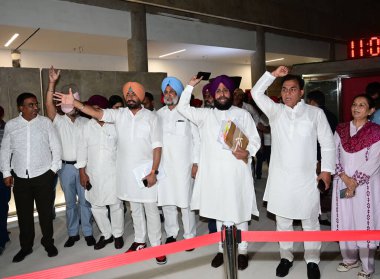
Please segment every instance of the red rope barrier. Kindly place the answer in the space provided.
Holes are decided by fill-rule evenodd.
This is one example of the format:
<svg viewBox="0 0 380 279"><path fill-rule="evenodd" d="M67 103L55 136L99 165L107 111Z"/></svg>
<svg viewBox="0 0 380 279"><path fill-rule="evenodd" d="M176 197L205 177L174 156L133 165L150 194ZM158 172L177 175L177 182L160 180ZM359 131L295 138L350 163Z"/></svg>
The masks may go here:
<svg viewBox="0 0 380 279"><path fill-rule="evenodd" d="M161 256L175 253L194 248L202 247L216 243L220 241L220 232L201 236L164 245L152 247L129 253L125 253L84 262L67 265L26 274L19 275L3 278L6 279L35 279L33 278L43 279L47 278L62 279L87 274L138 262ZM333 241L357 241L380 240L380 231L289 231L285 232L269 231L242 231L242 240L250 242L268 242L289 241L293 242L316 241L328 242Z"/></svg>
<svg viewBox="0 0 380 279"><path fill-rule="evenodd" d="M283 231L279 232L275 231L242 231L242 240L250 242L271 242L288 241L293 242L316 241L328 242L337 241L357 241L376 240L380 240L380 230L375 231Z"/></svg>
<svg viewBox="0 0 380 279"><path fill-rule="evenodd" d="M3 279L36 279L34 278L43 279L61 279L73 277L100 271L146 260L164 255L168 255L190 249L210 245L220 241L220 233L212 233L214 234L209 234L164 245L146 248L135 252L125 253L79 263L72 264L25 274L8 277Z"/></svg>

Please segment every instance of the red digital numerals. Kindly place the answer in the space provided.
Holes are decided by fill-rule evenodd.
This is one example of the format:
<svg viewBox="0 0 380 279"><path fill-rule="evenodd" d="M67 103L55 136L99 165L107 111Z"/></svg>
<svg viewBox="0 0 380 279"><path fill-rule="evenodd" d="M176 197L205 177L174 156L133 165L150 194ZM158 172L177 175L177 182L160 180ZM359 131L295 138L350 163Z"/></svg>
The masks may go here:
<svg viewBox="0 0 380 279"><path fill-rule="evenodd" d="M375 57L380 56L380 36L373 36L373 37L365 39L353 40L350 41L348 45L348 58L352 59L359 58Z"/></svg>

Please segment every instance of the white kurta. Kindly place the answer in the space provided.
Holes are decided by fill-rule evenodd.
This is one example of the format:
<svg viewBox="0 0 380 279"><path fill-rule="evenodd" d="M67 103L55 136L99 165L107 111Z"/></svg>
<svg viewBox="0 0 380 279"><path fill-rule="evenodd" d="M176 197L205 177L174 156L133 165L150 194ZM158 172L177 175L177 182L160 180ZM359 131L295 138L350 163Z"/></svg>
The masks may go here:
<svg viewBox="0 0 380 279"><path fill-rule="evenodd" d="M91 185L93 186L91 190L85 192L85 198L92 204L99 206L111 205L120 202L116 195L116 156L117 138L115 125L106 123L102 126L99 125L96 120L92 119L85 124L81 133L77 141L77 162L75 166L77 169L86 167L86 172L89 177Z"/></svg>
<svg viewBox="0 0 380 279"><path fill-rule="evenodd" d="M194 186L191 204L191 209L199 209L200 215L209 218L237 223L242 223L251 219L251 214L258 215L257 207L250 162L247 164L240 160L236 159L230 150L223 149L222 145L217 141L222 120L231 120L235 122L247 136L249 140L249 144L247 148L251 156L255 155L260 146L260 138L256 129L255 124L250 114L245 110L232 106L229 110L225 111L216 109L200 108L192 108L189 104L193 87L188 85L185 89L177 106L178 111L198 126L201 140L199 167Z"/></svg>
<svg viewBox="0 0 380 279"><path fill-rule="evenodd" d="M332 133L325 115L321 109L307 105L301 100L293 109L287 106L273 102L264 92L276 78L267 71L255 85L251 92L253 99L262 111L267 115L271 127L272 147L268 179L263 200L268 201L267 210L279 216L291 219L307 219L311 217L312 212L318 212L320 195L317 186L316 174L317 154L317 138L321 146L322 162L321 170L333 173L335 166L335 147Z"/></svg>
<svg viewBox="0 0 380 279"><path fill-rule="evenodd" d="M158 189L158 206L174 205L183 208L189 207L192 193L193 183L191 176L191 171L193 163L198 163L199 151L199 135L197 127L178 112L177 108L171 110L166 106L157 111L163 130L163 145L161 161L161 166L165 172L166 177L161 180Z"/></svg>
<svg viewBox="0 0 380 279"><path fill-rule="evenodd" d="M118 140L117 145L117 161L116 166L117 172L116 176L117 190L117 195L119 199L135 202L140 202L144 203L157 202L157 184L151 187L140 187L143 182L137 182L133 170L136 168L153 161L153 148L162 147L162 129L159 123L158 117L155 113L143 108L134 115L128 108L121 108L119 109L109 109L103 110L103 116L102 121L115 123Z"/></svg>
<svg viewBox="0 0 380 279"><path fill-rule="evenodd" d="M77 156L76 152L77 150L77 139L81 132L85 124L89 121L86 117L77 116L74 122L66 115L61 115L57 113L53 121L53 124L56 129L62 144L62 160L69 161L77 161Z"/></svg>

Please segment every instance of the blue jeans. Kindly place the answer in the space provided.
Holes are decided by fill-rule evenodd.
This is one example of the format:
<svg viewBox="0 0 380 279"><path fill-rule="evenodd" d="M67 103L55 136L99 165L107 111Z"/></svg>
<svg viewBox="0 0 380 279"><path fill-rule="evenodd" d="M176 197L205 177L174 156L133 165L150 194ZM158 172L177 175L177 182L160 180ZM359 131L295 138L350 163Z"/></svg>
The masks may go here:
<svg viewBox="0 0 380 279"><path fill-rule="evenodd" d="M0 171L0 247L5 247L5 243L10 240L9 239L7 228L7 222L9 206L9 202L11 197L11 188L9 187L5 186L2 173Z"/></svg>
<svg viewBox="0 0 380 279"><path fill-rule="evenodd" d="M63 163L61 169L58 173L60 180L61 186L64 193L66 205L66 218L68 234L70 236L75 236L79 234L79 228L81 224L83 235L85 236L89 236L93 234L92 229L92 215L90 207L91 207L90 203L86 201L84 192L84 188L80 185L79 170L74 167L74 165L68 164ZM78 198L78 206L77 203L77 196Z"/></svg>

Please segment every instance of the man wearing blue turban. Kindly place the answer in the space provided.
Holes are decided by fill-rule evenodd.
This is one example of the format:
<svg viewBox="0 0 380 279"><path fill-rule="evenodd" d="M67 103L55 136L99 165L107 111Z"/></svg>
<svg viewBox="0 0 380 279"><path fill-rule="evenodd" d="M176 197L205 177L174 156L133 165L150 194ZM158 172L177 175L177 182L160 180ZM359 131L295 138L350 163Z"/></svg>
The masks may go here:
<svg viewBox="0 0 380 279"><path fill-rule="evenodd" d="M184 232L183 238L188 239L196 236L196 230L195 213L190 210L190 201L192 193L193 183L192 175L194 177L197 169L198 157L199 137L197 127L178 112L176 107L180 96L184 88L181 82L176 77L168 77L163 80L161 88L164 95L164 102L166 105L157 112L162 124L163 130L163 145L161 163L166 175L159 183L158 192L158 205L161 206L165 217L164 226L167 238L166 243L175 242L179 232L178 215L177 207L181 209Z"/></svg>

